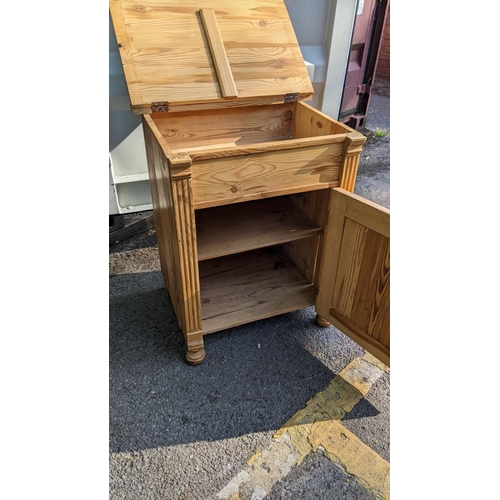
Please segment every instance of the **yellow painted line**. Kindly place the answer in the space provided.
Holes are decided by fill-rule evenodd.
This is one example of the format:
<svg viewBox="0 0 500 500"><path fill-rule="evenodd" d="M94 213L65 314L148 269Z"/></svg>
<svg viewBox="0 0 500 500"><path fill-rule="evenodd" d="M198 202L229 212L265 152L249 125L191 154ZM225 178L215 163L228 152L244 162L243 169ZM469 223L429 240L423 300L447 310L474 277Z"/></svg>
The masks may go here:
<svg viewBox="0 0 500 500"><path fill-rule="evenodd" d="M325 450L324 454L333 462L339 465L350 475L354 476L357 482L366 489L378 492L382 498L389 498L390 486L390 464L365 444L355 435L344 427L339 421L332 420L313 424L309 440L314 450L321 445Z"/></svg>
<svg viewBox="0 0 500 500"><path fill-rule="evenodd" d="M257 451L247 462L247 466L238 474L217 494L217 498L223 500L262 500L276 483L287 475L294 466L299 466L303 460L311 451L324 450L324 455L353 477L362 487L375 493L383 499L389 499L390 477L390 467L388 463L355 435L342 425L340 421L366 394L374 383L386 370L386 366L366 352L363 357L354 359L331 382L327 389L315 395L304 408L295 413L275 435L269 445L263 450Z"/></svg>

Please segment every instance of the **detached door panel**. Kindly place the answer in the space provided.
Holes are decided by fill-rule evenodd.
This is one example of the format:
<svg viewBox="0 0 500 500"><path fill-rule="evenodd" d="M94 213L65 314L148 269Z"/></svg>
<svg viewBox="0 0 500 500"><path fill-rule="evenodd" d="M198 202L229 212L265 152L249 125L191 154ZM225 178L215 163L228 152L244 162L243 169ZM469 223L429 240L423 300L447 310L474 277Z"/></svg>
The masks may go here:
<svg viewBox="0 0 500 500"><path fill-rule="evenodd" d="M388 366L390 365L389 355L390 347L390 214L389 210L340 188L331 190L328 225L326 229L320 270L319 291L316 304L316 312Z"/></svg>

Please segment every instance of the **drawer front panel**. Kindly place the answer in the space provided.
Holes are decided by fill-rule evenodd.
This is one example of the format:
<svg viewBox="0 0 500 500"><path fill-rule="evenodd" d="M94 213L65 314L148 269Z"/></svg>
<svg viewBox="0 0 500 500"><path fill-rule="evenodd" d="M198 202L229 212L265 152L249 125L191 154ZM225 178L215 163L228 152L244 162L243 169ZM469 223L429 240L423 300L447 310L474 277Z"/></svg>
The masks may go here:
<svg viewBox="0 0 500 500"><path fill-rule="evenodd" d="M270 152L197 161L192 163L192 183L195 209L197 209L275 196L339 186L340 168L344 144L338 143Z"/></svg>

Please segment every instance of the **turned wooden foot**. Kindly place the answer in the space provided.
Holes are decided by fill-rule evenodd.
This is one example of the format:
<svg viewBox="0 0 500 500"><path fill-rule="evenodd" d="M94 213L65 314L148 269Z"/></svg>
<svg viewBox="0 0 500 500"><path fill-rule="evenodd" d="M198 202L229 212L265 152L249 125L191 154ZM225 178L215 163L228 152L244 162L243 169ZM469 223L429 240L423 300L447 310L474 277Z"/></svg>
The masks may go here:
<svg viewBox="0 0 500 500"><path fill-rule="evenodd" d="M316 315L316 321L319 326L323 327L327 327L331 326L331 323L330 323L324 318L317 314Z"/></svg>
<svg viewBox="0 0 500 500"><path fill-rule="evenodd" d="M188 363L192 365L196 365L201 364L204 360L206 356L206 352L204 348L202 348L195 351L190 351L189 349L186 353L186 359Z"/></svg>

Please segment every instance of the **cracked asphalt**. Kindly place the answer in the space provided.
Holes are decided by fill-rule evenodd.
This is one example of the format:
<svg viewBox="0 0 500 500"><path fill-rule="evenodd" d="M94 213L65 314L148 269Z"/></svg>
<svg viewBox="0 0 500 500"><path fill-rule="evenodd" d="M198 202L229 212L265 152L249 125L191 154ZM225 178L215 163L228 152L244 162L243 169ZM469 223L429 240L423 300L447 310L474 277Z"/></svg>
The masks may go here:
<svg viewBox="0 0 500 500"><path fill-rule="evenodd" d="M184 341L163 283L157 252L155 230L151 229L109 247L109 499L196 500L221 499L221 492L249 466L247 461L271 447L273 437L292 416L305 409L307 402L329 387L333 380L365 354L363 349L333 327L323 328L316 325L314 309L310 308L205 336L207 358L203 364L194 367L186 364ZM385 497L367 487L365 481L328 457L328 450L320 446L305 457L299 465L291 465L286 475L280 476L265 495L256 487L251 498L288 499L376 499ZM380 371L379 377L342 417L339 423L347 434L381 463L390 463L390 372ZM355 193L389 208L390 133L380 138L372 132L378 128L389 130L389 96L386 84L372 99L366 132L368 139L362 153ZM248 498L234 493L231 499Z"/></svg>

